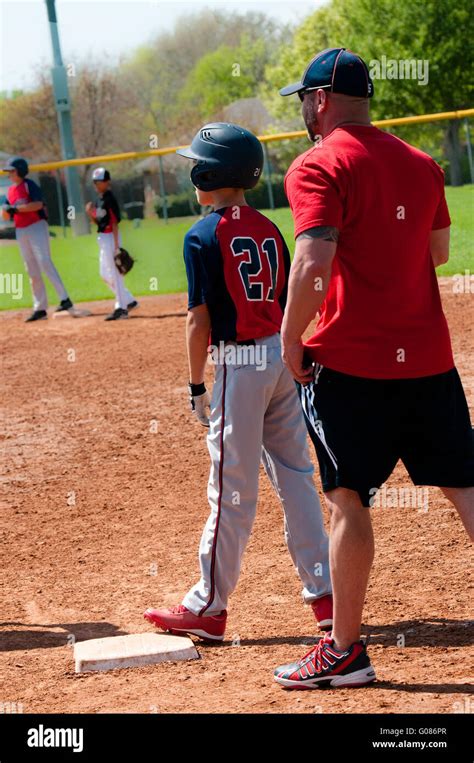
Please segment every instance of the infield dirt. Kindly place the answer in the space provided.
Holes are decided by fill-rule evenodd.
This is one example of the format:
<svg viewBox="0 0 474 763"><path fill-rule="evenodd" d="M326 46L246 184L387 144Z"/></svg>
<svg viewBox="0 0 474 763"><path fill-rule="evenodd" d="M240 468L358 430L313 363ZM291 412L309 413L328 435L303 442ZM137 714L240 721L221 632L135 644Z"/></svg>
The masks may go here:
<svg viewBox="0 0 474 763"><path fill-rule="evenodd" d="M80 319L65 318L24 325L25 311L1 313L3 438L3 506L0 523L3 564L0 635L1 703L13 703L25 712L383 712L473 712L472 689L473 642L471 553L469 541L453 508L435 487L427 489L427 505L372 509L376 540L376 556L364 613L363 634L370 634L369 650L379 683L366 689L286 693L272 681L274 666L301 657L315 641L315 623L310 609L302 604L299 583L284 543L281 508L263 473L256 524L245 556L240 582L230 601L227 640L221 647L198 644L201 660L85 675L74 675L73 641L150 630L141 613L149 606L175 605L198 576L197 546L208 511L206 488L209 464L204 429L192 420L188 408L184 335L186 295L141 298L141 307L127 321L105 323L110 303L89 303L93 316ZM452 334L455 357L472 411L474 404L474 301L470 294L453 294L451 278L442 282L443 301ZM386 488L408 488L412 485L400 464Z"/></svg>

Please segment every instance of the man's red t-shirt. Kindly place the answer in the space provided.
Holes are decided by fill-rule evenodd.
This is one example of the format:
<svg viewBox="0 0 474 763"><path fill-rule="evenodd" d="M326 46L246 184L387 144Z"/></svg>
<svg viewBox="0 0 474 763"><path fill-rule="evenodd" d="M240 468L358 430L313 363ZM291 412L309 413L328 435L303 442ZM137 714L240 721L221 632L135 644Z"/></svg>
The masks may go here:
<svg viewBox="0 0 474 763"><path fill-rule="evenodd" d="M390 134L369 125L345 125L337 128L319 144L297 158L286 173L285 188L295 221L295 237L311 227L334 226L340 231L330 284L315 333L306 344L309 355L322 365L347 374L371 378L407 378L433 375L449 371L454 365L448 327L442 308L436 275L429 248L430 230L448 227L450 222L444 191L444 173L432 158Z"/></svg>

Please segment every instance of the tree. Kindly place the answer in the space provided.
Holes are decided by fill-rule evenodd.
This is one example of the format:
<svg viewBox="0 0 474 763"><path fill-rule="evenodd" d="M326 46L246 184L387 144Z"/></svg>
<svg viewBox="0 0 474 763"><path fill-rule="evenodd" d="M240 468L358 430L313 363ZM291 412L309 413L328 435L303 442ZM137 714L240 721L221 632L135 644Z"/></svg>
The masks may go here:
<svg viewBox="0 0 474 763"><path fill-rule="evenodd" d="M116 70L106 67L97 62L90 61L78 69L76 78L72 78L71 97L73 108L73 124L76 152L78 156L93 156L123 151L125 145L129 151L129 145L124 138L127 131L128 111L136 106L135 94L124 86ZM86 185L90 164L79 167L82 184Z"/></svg>
<svg viewBox="0 0 474 763"><path fill-rule="evenodd" d="M36 161L46 161L59 156L59 138L57 118L55 110L51 83L46 76L40 74L35 89L29 92L21 93L3 100L0 112L0 131L2 135L2 149L6 152L32 158Z"/></svg>
<svg viewBox="0 0 474 763"><path fill-rule="evenodd" d="M278 63L268 65L265 72L260 92L277 121L278 127L291 130L301 129L301 104L297 98L282 98L279 94L279 89L293 81L298 81L310 60L314 57L317 52L329 47L335 47L343 43L338 41L337 20L333 5L329 5L321 8L311 15L296 29L290 42L281 46L278 56Z"/></svg>
<svg viewBox="0 0 474 763"><path fill-rule="evenodd" d="M377 4L368 0L334 0L331 4L315 12L298 29L291 44L282 52L282 65L268 69L267 77L274 90L266 91L270 106L278 119L282 120L285 107L274 93L277 88L291 80L293 74L297 80L313 55L326 47L345 46L359 53L374 71L383 58L404 61L428 62L428 83L419 85L420 79L380 78L375 80L375 95L371 105L373 118L382 118L457 110L471 107L474 93L473 60L466 53L466 40L472 39L474 34L474 17L471 11L471 0L378 0ZM445 154L449 162L451 181L453 185L461 184L460 159L459 122L455 120L430 128L443 143ZM294 125L297 113L297 104L286 105L289 125ZM427 128L411 128L412 133L426 139Z"/></svg>
<svg viewBox="0 0 474 763"><path fill-rule="evenodd" d="M211 121L219 116L223 107L237 100L254 96L258 91L265 67L269 59L269 52L263 40L251 41L248 36L244 35L238 48L223 45L213 52L203 56L189 74L185 84L179 95L180 108L186 111L197 126L196 122Z"/></svg>
<svg viewBox="0 0 474 763"><path fill-rule="evenodd" d="M375 81L377 108L381 118L412 114L435 113L471 107L474 94L473 59L466 55L466 39L472 39L474 32L474 19L471 0L383 0L375 5L365 0L335 0L335 5L344 10L345 33L354 45L361 39L366 49L365 54L370 59L380 59L383 54L397 61L415 60L426 67L426 78L406 79L379 79ZM449 164L451 185L462 185L459 120L452 120L434 128L443 141L444 152Z"/></svg>
<svg viewBox="0 0 474 763"><path fill-rule="evenodd" d="M200 60L216 52L218 48L237 48L244 37L253 53L260 45L269 50L277 50L287 29L260 13L234 14L221 11L205 11L180 18L172 31L160 35L151 45L143 46L127 61L122 64L120 74L123 83L130 83L136 93L139 118L137 139L143 148L147 148L152 134L158 135L160 145L185 142L190 138L202 119L203 112L195 101L187 105L180 93L186 86L190 75ZM215 71L212 58L203 64L203 69ZM207 90L201 90L198 95L205 98ZM217 109L215 98L210 105ZM247 61L242 52L242 62ZM206 89L212 84L207 80ZM259 56L254 56L255 64ZM259 71L263 74L263 67Z"/></svg>

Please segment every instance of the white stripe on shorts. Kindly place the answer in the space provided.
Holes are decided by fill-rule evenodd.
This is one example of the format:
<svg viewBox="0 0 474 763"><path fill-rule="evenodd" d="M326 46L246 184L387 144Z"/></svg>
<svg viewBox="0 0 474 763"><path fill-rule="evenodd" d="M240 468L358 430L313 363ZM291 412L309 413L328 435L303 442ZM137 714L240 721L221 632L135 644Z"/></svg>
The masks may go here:
<svg viewBox="0 0 474 763"><path fill-rule="evenodd" d="M301 396L302 406L306 416L313 430L325 448L335 468L337 469L337 461L334 454L327 444L326 437L320 420L316 419L315 415L316 411L315 406L315 385L316 381L305 386L301 386Z"/></svg>

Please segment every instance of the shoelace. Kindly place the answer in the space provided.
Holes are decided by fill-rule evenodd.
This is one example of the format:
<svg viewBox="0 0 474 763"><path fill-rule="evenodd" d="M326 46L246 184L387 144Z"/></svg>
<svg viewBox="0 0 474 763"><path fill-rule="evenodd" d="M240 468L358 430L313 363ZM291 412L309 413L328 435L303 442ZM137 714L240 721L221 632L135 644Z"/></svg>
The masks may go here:
<svg viewBox="0 0 474 763"><path fill-rule="evenodd" d="M326 657L325 648L330 645L322 638L315 647L314 647L300 660L299 667L302 667L310 662L315 671L319 673L332 666L333 662ZM341 657L347 652L338 652L333 646L332 649Z"/></svg>
<svg viewBox="0 0 474 763"><path fill-rule="evenodd" d="M180 604L171 608L170 611L173 614L181 614L187 611L184 605Z"/></svg>
<svg viewBox="0 0 474 763"><path fill-rule="evenodd" d="M173 614L182 614L190 611L183 605L181 604L170 608L171 609L169 611ZM223 611L212 616L216 617L219 617L223 615Z"/></svg>

